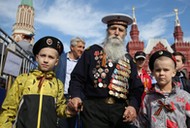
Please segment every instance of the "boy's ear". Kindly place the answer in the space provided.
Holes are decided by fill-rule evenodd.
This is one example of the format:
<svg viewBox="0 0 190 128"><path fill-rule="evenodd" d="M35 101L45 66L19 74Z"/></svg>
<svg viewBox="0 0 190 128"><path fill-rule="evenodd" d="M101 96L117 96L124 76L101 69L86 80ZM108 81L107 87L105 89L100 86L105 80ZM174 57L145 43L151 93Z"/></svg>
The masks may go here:
<svg viewBox="0 0 190 128"><path fill-rule="evenodd" d="M174 77L176 74L176 69L174 69L172 77Z"/></svg>
<svg viewBox="0 0 190 128"><path fill-rule="evenodd" d="M57 66L59 62L59 58L58 57L55 63L55 66Z"/></svg>

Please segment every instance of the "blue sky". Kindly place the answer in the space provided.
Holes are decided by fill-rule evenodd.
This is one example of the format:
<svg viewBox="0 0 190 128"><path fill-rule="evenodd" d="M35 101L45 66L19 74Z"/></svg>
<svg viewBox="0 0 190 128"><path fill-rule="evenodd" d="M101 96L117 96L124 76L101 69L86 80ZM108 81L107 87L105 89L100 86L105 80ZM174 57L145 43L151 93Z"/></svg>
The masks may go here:
<svg viewBox="0 0 190 128"><path fill-rule="evenodd" d="M179 12L179 17L181 26L184 33L184 41L190 42L190 0L33 0L33 5L35 9L35 41L44 36L50 35L58 38L64 43L65 51L69 51L69 42L71 38L78 36L83 38L86 42L86 47L87 47L95 43L100 43L104 40L106 33L106 25L101 22L101 18L107 14L112 13L124 13L128 14L132 16L132 7L135 6L135 15L137 19L137 23L140 33L140 40L145 42L145 46L150 38L162 38L167 39L170 44L173 44L174 40L173 36L175 21L175 17L174 8L178 8ZM21 0L0 0L0 26L7 34L12 35L12 27L16 20L16 14L18 6L21 2ZM128 26L128 37L126 38L126 42L130 41L129 32L132 28Z"/></svg>

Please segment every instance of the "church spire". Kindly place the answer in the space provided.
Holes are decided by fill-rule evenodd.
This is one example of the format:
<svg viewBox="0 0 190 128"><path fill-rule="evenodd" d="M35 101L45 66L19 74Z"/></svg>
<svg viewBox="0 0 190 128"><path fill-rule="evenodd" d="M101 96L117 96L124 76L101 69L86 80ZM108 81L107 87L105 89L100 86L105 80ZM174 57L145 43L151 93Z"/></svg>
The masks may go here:
<svg viewBox="0 0 190 128"><path fill-rule="evenodd" d="M175 26L180 26L180 23L178 15L178 9L174 9L175 15L176 13Z"/></svg>
<svg viewBox="0 0 190 128"><path fill-rule="evenodd" d="M176 15L175 22L175 26L173 36L174 34L174 40L176 44L178 41L178 43L183 42L183 33L181 28L179 19L178 14L178 9L174 9L174 11Z"/></svg>
<svg viewBox="0 0 190 128"><path fill-rule="evenodd" d="M139 41L139 32L138 27L136 22L135 11L135 7L132 8L133 14L133 23L131 27L130 35L132 40L135 41Z"/></svg>
<svg viewBox="0 0 190 128"><path fill-rule="evenodd" d="M133 22L131 26L130 35L131 39L127 44L126 46L127 50L132 57L134 57L134 56L137 50L138 51L143 51L144 49L144 42L139 40L139 32L136 20L135 13L135 7L132 8L133 14Z"/></svg>
<svg viewBox="0 0 190 128"><path fill-rule="evenodd" d="M134 5L132 9L133 13L133 24L136 24L136 20L135 13L135 9Z"/></svg>

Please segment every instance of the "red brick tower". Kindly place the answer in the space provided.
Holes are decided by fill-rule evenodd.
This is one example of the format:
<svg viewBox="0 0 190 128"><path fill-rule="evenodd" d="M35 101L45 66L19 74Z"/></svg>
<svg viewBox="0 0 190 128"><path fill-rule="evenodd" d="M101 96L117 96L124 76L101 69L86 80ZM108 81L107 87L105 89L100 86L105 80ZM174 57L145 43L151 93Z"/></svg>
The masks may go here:
<svg viewBox="0 0 190 128"><path fill-rule="evenodd" d="M133 23L131 27L130 35L131 37L131 41L128 42L127 47L126 45L127 50L132 57L134 57L134 55L136 52L137 51L143 51L144 49L144 43L143 41L139 41L139 32L136 20L135 13L135 9L133 6Z"/></svg>
<svg viewBox="0 0 190 128"><path fill-rule="evenodd" d="M182 28L181 28L179 19L178 14L178 9L174 9L174 11L176 14L175 24L174 31L173 36L174 34L174 44L171 46L175 52L176 51L183 53L186 58L186 63L184 68L186 69L189 74L190 72L190 42L184 42L183 39L183 33Z"/></svg>

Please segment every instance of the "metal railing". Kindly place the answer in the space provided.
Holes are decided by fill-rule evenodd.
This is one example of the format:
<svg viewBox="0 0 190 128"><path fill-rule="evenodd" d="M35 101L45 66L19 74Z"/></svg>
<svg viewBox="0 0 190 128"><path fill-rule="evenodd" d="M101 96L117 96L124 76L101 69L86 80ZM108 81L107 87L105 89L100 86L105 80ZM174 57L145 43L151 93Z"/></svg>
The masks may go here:
<svg viewBox="0 0 190 128"><path fill-rule="evenodd" d="M19 74L24 73L26 73L30 71L31 70L32 70L37 67L36 62L35 64L33 57L34 59L34 57L30 55L27 51L20 46L19 43L17 43L5 32L0 28L0 52L1 50L0 55L0 75L1 79L2 77L7 79L12 75L6 74L3 72L3 67L5 66L5 62L7 50L11 50L14 53L22 57L22 62ZM14 70L13 68L12 70ZM13 77L15 77L14 75Z"/></svg>

